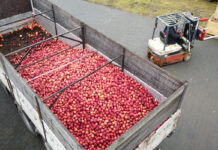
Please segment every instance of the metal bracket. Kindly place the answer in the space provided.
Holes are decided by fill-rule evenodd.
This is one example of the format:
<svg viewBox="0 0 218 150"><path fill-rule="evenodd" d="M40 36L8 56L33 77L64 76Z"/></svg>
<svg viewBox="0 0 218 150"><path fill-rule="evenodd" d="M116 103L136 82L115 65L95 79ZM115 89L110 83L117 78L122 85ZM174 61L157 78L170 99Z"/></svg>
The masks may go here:
<svg viewBox="0 0 218 150"><path fill-rule="evenodd" d="M117 59L123 55L119 55L121 56L116 57L110 61L100 67L84 76L81 78L77 80L65 87L58 91L53 94L52 94L46 98L42 100L44 101L43 102L56 95L59 94L58 96L49 108L51 109L58 99L66 89L83 80L93 74L101 69L106 66L110 64Z"/></svg>
<svg viewBox="0 0 218 150"><path fill-rule="evenodd" d="M121 64L122 72L124 71L125 63L125 51L126 51L124 47L123 49L122 62Z"/></svg>
<svg viewBox="0 0 218 150"><path fill-rule="evenodd" d="M184 81L183 83L184 83L183 87L184 85L184 90L182 96L178 105L178 109L182 108L181 107L182 102L184 98L184 96L187 90L188 85L188 81Z"/></svg>
<svg viewBox="0 0 218 150"><path fill-rule="evenodd" d="M57 28L56 19L55 15L54 6L52 4L52 11L54 23L55 31L56 37L58 33ZM57 38L58 38L58 37L57 36Z"/></svg>
<svg viewBox="0 0 218 150"><path fill-rule="evenodd" d="M37 97L35 97L36 102L37 106L37 108L36 106L39 117L40 121L42 125L44 136L45 141L47 141L46 133L44 125L43 120L41 113L40 107L39 104Z"/></svg>
<svg viewBox="0 0 218 150"><path fill-rule="evenodd" d="M84 24L82 22L81 24L81 29L82 37L82 41L83 49L87 48L86 47L86 29Z"/></svg>

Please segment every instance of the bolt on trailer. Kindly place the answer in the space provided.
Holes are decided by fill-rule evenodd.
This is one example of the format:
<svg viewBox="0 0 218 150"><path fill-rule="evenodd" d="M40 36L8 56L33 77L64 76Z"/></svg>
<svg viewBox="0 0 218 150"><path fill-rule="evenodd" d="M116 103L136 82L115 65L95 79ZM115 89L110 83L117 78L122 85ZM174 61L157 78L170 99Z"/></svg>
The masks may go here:
<svg viewBox="0 0 218 150"><path fill-rule="evenodd" d="M64 124L56 117L51 110L60 99L64 92L75 84L83 82L92 75L97 73L110 64L120 67L124 73L134 79L145 87L159 103L159 105L121 135L108 146L107 149L153 149L159 145L169 134L175 130L176 124L181 112L180 108L185 90L187 86L187 82L182 82L161 69L131 53L128 49L105 36L69 14L57 6L52 6L52 4L46 0L41 1L33 0L33 6L35 14L34 17L40 26L44 27L52 36L24 47L5 54L1 54L0 61L0 79L4 85L15 99L19 111L28 128L33 132L41 135L47 149L85 149L72 134L68 130ZM43 99L33 91L33 90L28 84L44 76L48 75L86 58L93 54L97 54L102 56L108 60L107 62L87 73L83 76L65 86ZM26 80L18 73L34 65L55 57L59 54L63 53L74 47L85 49L92 51L78 58L63 64L55 68L50 69ZM71 46L66 48L57 50L55 53L42 57L35 61L25 65L22 64L33 54L33 49L42 44L53 39L62 41ZM8 59L22 52L22 56L15 65L11 64ZM52 102L49 106L44 103L50 98L54 98ZM51 9L53 13L44 14L40 12L45 12Z"/></svg>

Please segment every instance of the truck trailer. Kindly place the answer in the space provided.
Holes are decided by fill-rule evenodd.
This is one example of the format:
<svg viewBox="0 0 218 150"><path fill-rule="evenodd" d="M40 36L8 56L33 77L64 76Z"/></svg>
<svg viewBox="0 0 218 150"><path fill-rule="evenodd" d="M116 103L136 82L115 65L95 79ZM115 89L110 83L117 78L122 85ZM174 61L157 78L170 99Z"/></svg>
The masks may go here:
<svg viewBox="0 0 218 150"><path fill-rule="evenodd" d="M57 102L60 94L73 85L82 81L100 70L107 65L112 64L120 69L125 74L138 82L149 91L154 98L160 104L152 110L124 133L111 143L106 149L110 150L119 149L131 150L136 149L140 150L145 149L149 150L154 149L169 135L174 132L178 120L181 115L181 106L184 95L188 85L187 81L182 81L150 62L141 58L133 53L127 48L99 32L54 4L46 0L32 0L32 11L24 14L18 14L14 17L7 18L6 24L0 26L0 32L6 34L10 32L16 31L21 27L23 27L35 21L51 35L35 43L31 43L20 48L9 52L1 51L0 58L0 80L3 86L14 99L14 102L17 107L19 113L28 129L34 134L41 136L47 150L53 149L58 150L85 149L69 131L66 127L51 110L52 104L48 106L43 102L50 98L55 97ZM106 59L108 62L87 74L74 82L69 84L46 98L42 99L29 85L30 80L24 79L19 72L23 66L21 65L27 57L32 55L31 49L37 45L45 43L50 40L58 40L68 45L72 48L76 48L90 51L99 55ZM11 63L11 59L22 52L24 54L16 65ZM38 76L31 79L33 80L60 68L54 68ZM48 59L58 54L54 54L41 59L40 61ZM61 53L62 51L56 52Z"/></svg>

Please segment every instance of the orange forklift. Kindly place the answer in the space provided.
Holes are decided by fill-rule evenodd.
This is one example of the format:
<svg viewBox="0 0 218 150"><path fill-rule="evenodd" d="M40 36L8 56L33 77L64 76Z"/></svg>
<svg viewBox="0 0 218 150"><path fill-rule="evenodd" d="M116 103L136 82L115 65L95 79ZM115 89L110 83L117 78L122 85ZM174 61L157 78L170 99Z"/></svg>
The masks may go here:
<svg viewBox="0 0 218 150"><path fill-rule="evenodd" d="M201 21L208 21L208 19L200 19L192 15L192 13L188 12L183 12L182 15L175 13L166 15L158 16L155 21L155 24L152 36L152 39L149 39L148 43L147 56L149 60L160 66L162 66L182 61L189 61L191 58L191 48L193 48L195 40L204 40L206 33L204 29L202 29L202 30L198 28ZM160 37L154 37L156 29L157 29L158 21L159 21L164 24L165 28L164 31L160 31Z"/></svg>

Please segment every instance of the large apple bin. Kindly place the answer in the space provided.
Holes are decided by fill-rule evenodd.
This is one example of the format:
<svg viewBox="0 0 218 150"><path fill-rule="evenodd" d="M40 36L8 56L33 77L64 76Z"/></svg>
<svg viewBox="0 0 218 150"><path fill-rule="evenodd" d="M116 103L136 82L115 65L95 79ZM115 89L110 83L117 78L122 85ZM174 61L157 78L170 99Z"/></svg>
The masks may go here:
<svg viewBox="0 0 218 150"><path fill-rule="evenodd" d="M12 21L5 24L11 28L3 28L3 33L13 30L19 31L18 26L24 26L34 19L42 27L46 30L38 29L42 37L38 38L38 31L33 33L37 35L33 40L28 40L9 52L5 51L1 51L0 58L0 80L8 91L14 98L19 112L25 123L32 133L36 133L41 135L47 149L61 149L59 150L84 149L84 145L77 137L73 136L67 125L62 121L67 119L57 117L52 109L60 99L64 92L76 84L84 81L101 70L113 63L110 69L120 70L119 74L123 77L127 77L126 84L130 79L133 83L144 86L152 96L153 101L158 101L159 105L155 103L147 114L137 120L134 125L127 129L108 145L103 148L110 149L153 149L159 145L165 137L175 130L176 124L181 112L180 108L185 91L188 83L181 81L171 75L148 61L142 59L134 54L128 49L95 30L88 25L75 18L57 6L52 4L46 0L33 0L34 15L28 17L24 16L19 20ZM51 73L88 57L94 53L97 59L102 60L102 63L90 71L84 74L79 70L75 70L81 75L67 84L63 81L58 84L59 89L49 95L47 92L40 93L38 87L46 81L38 79ZM68 58L67 54L74 56L69 50L74 48L81 49L81 56L76 56L73 61L64 63L55 68L47 68L40 70L42 68L37 68L28 69L35 65L48 60L61 54ZM37 45L50 46L55 49L54 53L47 52L45 48L45 53L40 55L32 52L34 48L37 49ZM59 48L55 48L52 42L48 41L59 42ZM84 61L82 65L92 63ZM52 75L45 79L52 80ZM22 35L18 35L21 39L25 39ZM27 34L30 39L32 38L31 34ZM39 80L33 84L29 82ZM45 102L52 98L53 101ZM55 75L61 75L60 71ZM94 141L98 143L101 139ZM104 97L103 93L99 98ZM26 69L26 73L21 71ZM133 104L128 104L129 108ZM35 74L36 70L40 73ZM50 65L51 61L46 63ZM101 146L97 148L103 149ZM37 56L41 59L36 59ZM90 147L88 149L94 149Z"/></svg>

